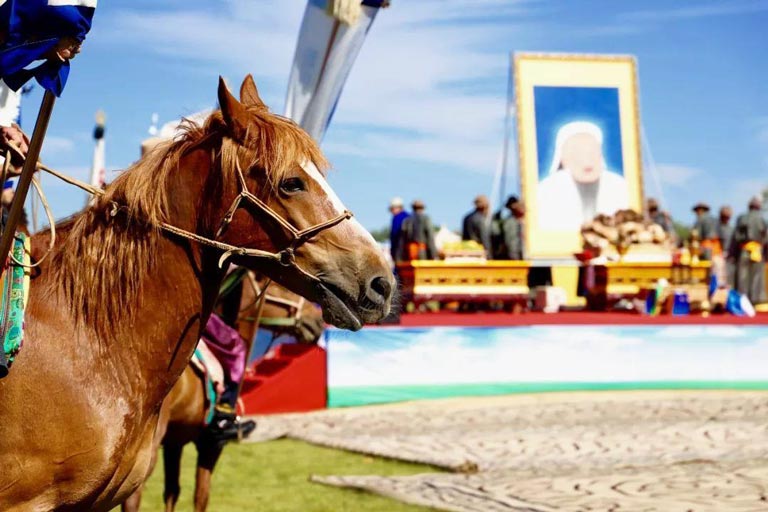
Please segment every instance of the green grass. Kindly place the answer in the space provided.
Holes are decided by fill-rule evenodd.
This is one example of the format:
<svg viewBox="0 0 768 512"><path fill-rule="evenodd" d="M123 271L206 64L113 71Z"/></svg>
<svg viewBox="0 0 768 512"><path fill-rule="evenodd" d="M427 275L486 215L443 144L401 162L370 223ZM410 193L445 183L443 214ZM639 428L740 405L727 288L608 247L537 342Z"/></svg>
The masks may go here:
<svg viewBox="0 0 768 512"><path fill-rule="evenodd" d="M361 491L335 488L309 482L308 478L311 474L324 475L405 475L440 471L432 467L374 458L333 449L324 448L293 440L279 440L266 443L231 445L226 447L214 473L209 512L222 512L257 511L262 512L422 512L433 509L413 506ZM194 489L194 468L197 451L189 444L184 453L181 482L182 491L177 510L182 511L192 510L192 500ZM163 481L162 456L146 487L142 501L142 511L163 511L162 502Z"/></svg>

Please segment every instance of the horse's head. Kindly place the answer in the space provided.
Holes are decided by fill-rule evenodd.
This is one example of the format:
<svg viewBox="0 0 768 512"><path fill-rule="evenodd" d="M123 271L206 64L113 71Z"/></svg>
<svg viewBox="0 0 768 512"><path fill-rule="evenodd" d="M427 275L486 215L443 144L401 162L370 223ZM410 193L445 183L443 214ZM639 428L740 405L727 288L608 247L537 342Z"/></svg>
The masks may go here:
<svg viewBox="0 0 768 512"><path fill-rule="evenodd" d="M293 291L321 305L326 321L339 327L357 330L365 323L378 321L388 314L394 285L393 277L381 250L368 232L352 217L328 184L321 170L325 167L325 161L318 147L305 132L291 121L271 113L259 96L250 74L242 84L240 102L232 95L222 80L219 85L219 101L224 132L221 151L221 164L224 175L237 177L225 181L220 212L225 219L218 228L217 239L228 244L247 249L231 253L234 262L259 270Z"/></svg>

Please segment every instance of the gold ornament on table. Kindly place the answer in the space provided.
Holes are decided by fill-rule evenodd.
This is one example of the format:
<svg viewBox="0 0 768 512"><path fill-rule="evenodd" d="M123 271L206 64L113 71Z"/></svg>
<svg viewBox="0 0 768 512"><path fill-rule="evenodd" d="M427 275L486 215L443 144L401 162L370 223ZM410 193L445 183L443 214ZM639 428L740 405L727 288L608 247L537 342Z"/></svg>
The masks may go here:
<svg viewBox="0 0 768 512"><path fill-rule="evenodd" d="M691 257L691 264L694 265L698 264L700 262L701 250L700 235L697 229L693 229L690 234L689 243L689 250Z"/></svg>

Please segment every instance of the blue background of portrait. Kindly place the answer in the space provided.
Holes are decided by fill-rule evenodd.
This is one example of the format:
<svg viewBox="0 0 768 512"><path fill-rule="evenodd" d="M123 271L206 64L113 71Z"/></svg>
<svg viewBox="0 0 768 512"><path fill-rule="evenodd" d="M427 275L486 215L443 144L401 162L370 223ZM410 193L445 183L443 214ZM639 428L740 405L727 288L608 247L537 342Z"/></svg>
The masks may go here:
<svg viewBox="0 0 768 512"><path fill-rule="evenodd" d="M535 114L539 180L545 178L550 168L554 155L557 132L565 124L575 121L585 121L595 123L603 132L603 152L608 169L623 176L623 163L618 88L584 87L535 86L534 91Z"/></svg>

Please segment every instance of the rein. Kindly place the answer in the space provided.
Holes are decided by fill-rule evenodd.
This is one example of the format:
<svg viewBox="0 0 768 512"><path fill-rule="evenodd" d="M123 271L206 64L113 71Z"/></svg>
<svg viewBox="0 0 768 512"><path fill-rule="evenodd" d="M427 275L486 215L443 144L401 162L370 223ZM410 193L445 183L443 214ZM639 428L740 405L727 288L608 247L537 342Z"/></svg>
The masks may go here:
<svg viewBox="0 0 768 512"><path fill-rule="evenodd" d="M295 260L295 250L320 233L352 218L353 214L348 210L328 220L301 230L297 228L248 190L246 181L238 159L234 159L240 191L231 204L220 224L214 238L208 238L164 222L159 224L159 228L168 233L222 251L218 267L223 268L225 262L233 256L241 256L274 263L293 268L311 280L319 280L299 267ZM237 246L217 240L227 229L238 209L242 208L243 201L256 207L273 219L290 235L291 240L284 249L274 252ZM94 196L101 197L106 191L66 175L38 162L36 167L58 178L67 183L83 190ZM52 235L48 250L35 266L48 256L53 249L55 240L55 229L50 210L38 182L36 186L50 223ZM110 217L114 217L127 206L111 201ZM9 162L11 149L23 160L24 156L17 147L9 143L9 149L6 153L6 162ZM7 172L7 163L3 170Z"/></svg>

